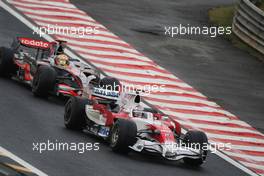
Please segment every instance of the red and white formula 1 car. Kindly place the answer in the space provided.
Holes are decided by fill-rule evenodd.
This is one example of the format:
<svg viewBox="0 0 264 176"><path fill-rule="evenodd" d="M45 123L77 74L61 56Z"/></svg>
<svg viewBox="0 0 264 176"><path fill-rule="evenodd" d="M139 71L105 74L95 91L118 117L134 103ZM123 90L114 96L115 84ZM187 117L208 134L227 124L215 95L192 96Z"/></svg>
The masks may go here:
<svg viewBox="0 0 264 176"><path fill-rule="evenodd" d="M64 54L64 45L65 41L60 41L48 42L40 40L31 39L31 38L18 37L14 41L11 46L11 48L1 47L0 50L0 76L8 77L12 77L18 80L28 84L32 87L32 91L36 96L45 97L52 94L56 95L73 96L78 96L82 95L83 91L83 85L87 77L91 75L96 75L98 81L99 78L99 73L87 65L80 62L79 60L70 58Z"/></svg>
<svg viewBox="0 0 264 176"><path fill-rule="evenodd" d="M118 80L114 78L106 77L100 80L99 86L91 88L91 95L89 98L73 97L68 101L65 107L64 123L67 129L82 130L104 138L110 142L110 147L116 152L127 153L132 150L138 152L148 152L157 154L169 160L178 160L183 159L185 163L196 166L200 165L205 161L207 154L207 144L208 142L206 134L200 131L191 130L184 135L181 134L181 128L178 122L154 111L154 110L147 108L143 108L141 105L141 96L137 93L121 93L116 90L108 90L104 88L108 86L112 87L119 84Z"/></svg>

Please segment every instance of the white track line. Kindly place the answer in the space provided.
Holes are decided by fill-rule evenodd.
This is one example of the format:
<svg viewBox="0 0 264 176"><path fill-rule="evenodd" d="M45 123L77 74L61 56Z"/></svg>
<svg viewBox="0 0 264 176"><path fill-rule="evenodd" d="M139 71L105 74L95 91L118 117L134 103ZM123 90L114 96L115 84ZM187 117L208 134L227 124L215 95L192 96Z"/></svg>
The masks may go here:
<svg viewBox="0 0 264 176"><path fill-rule="evenodd" d="M211 152L215 152L213 153L215 154L221 158L232 164L234 166L240 169L246 173L252 176L259 176L259 175L249 169L240 163L231 158L223 153L217 150L212 146L211 145L212 150L211 148ZM185 134L187 131L183 129L182 132Z"/></svg>
<svg viewBox="0 0 264 176"><path fill-rule="evenodd" d="M214 153L220 157L233 165L238 168L250 175L253 176L259 176L259 175L255 173L238 162L232 159L228 156L218 151L217 151ZM1 1L0 2L1 6L7 11L11 14L17 18L26 25L33 30L37 27L32 24L32 23L17 12L5 4ZM77 58L84 62L84 61L75 54L71 52L68 50L64 51L71 57ZM54 40L49 36L45 34L43 37L44 38L49 41L50 41ZM183 133L186 133L185 129L184 131L183 129Z"/></svg>
<svg viewBox="0 0 264 176"><path fill-rule="evenodd" d="M15 161L21 165L28 169L34 173L40 176L48 176L48 175L41 171L25 161L18 157L13 154L7 150L0 146L0 152L4 154L7 157Z"/></svg>
<svg viewBox="0 0 264 176"><path fill-rule="evenodd" d="M228 156L222 153L217 150L216 150L215 154L219 156L220 157L233 165L238 168L250 175L253 176L259 176L258 174L252 171L240 163L234 160Z"/></svg>

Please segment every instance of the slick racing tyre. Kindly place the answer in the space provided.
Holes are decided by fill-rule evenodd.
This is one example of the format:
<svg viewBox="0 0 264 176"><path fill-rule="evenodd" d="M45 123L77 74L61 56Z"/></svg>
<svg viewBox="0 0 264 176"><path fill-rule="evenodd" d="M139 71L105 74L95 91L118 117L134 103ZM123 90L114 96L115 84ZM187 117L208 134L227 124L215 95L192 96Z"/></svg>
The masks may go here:
<svg viewBox="0 0 264 176"><path fill-rule="evenodd" d="M85 105L90 104L91 104L90 100L78 97L71 97L68 101L65 106L64 121L65 127L72 130L81 130L86 126L86 122L85 120L86 116L85 109Z"/></svg>
<svg viewBox="0 0 264 176"><path fill-rule="evenodd" d="M56 78L57 74L55 70L52 67L43 65L38 68L36 73L33 79L32 87L32 91L35 96L42 97L47 97L52 90L54 89L56 82Z"/></svg>
<svg viewBox="0 0 264 176"><path fill-rule="evenodd" d="M114 152L123 153L123 154L127 154L130 150L129 146L133 146L136 142L137 128L136 124L132 121L123 119L118 119L114 124L111 130L110 139L110 146Z"/></svg>
<svg viewBox="0 0 264 176"><path fill-rule="evenodd" d="M184 163L193 166L200 166L205 161L207 154L207 149L206 144L207 146L208 140L206 134L203 132L202 131L190 130L185 134L184 139L183 139L186 145L187 146L191 148L197 149L199 146L199 148L201 152L201 157L197 159L187 158L183 158Z"/></svg>
<svg viewBox="0 0 264 176"><path fill-rule="evenodd" d="M104 77L104 78L100 80L99 85L99 87L105 89L113 91L119 91L121 87L121 85L118 79L117 79L113 77Z"/></svg>
<svg viewBox="0 0 264 176"><path fill-rule="evenodd" d="M15 63L14 65L13 58L14 54L13 50L3 47L1 47L0 50L0 76L6 76L8 77L12 75L13 74L15 74L16 68Z"/></svg>

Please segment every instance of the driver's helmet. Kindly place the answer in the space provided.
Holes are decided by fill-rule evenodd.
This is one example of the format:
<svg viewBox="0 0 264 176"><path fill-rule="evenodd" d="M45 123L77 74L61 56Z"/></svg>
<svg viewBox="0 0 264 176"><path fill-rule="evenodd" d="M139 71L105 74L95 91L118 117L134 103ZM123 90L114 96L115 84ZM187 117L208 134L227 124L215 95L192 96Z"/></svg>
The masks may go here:
<svg viewBox="0 0 264 176"><path fill-rule="evenodd" d="M142 118L143 116L143 112L136 109L135 108L132 112L133 117L135 117Z"/></svg>
<svg viewBox="0 0 264 176"><path fill-rule="evenodd" d="M68 56L64 54L62 54L58 55L55 59L55 64L62 67L66 67L69 66L70 62L69 61L69 57Z"/></svg>
<svg viewBox="0 0 264 176"><path fill-rule="evenodd" d="M63 54L64 52L64 47L61 45L60 45L57 50L57 55Z"/></svg>

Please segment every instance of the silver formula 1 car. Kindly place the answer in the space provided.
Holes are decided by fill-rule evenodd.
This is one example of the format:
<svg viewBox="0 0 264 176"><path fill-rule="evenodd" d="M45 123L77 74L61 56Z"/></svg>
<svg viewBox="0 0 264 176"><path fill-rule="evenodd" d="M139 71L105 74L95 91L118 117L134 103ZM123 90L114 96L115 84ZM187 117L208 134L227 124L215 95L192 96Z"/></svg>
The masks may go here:
<svg viewBox="0 0 264 176"><path fill-rule="evenodd" d="M40 97L46 97L50 95L77 96L82 95L85 82L88 76L92 75L96 75L98 80L100 76L97 71L86 64L81 62L77 59L71 58L64 53L64 45L66 41L57 40L52 42L23 37L19 37L15 39L10 48L0 47L0 77L12 77L17 80L31 86L33 94Z"/></svg>

